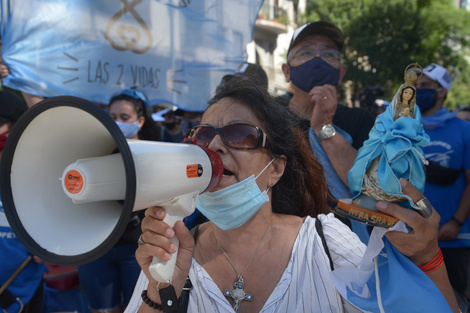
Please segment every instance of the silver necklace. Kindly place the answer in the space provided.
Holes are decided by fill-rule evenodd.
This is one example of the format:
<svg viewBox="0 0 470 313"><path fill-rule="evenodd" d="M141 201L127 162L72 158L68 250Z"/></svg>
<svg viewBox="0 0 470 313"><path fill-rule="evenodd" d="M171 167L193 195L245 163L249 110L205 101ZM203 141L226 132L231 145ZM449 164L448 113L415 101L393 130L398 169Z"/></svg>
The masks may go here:
<svg viewBox="0 0 470 313"><path fill-rule="evenodd" d="M245 300L252 301L253 295L245 292L243 289L244 281L242 276L243 276L256 255L262 243L266 237L268 233L271 228L271 224L267 230L262 239L258 245L254 253L242 273L239 273L226 252L215 237L214 237L219 247L237 274L237 279L234 283L235 290L225 290L224 294L226 297L230 296L234 301L233 307L234 311L238 313L241 302Z"/></svg>

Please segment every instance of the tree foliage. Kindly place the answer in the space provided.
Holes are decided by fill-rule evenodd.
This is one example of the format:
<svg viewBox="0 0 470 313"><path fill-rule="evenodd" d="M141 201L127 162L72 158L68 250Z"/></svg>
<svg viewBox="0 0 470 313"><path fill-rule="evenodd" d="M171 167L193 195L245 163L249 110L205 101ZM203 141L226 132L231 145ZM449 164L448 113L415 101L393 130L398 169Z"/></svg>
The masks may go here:
<svg viewBox="0 0 470 313"><path fill-rule="evenodd" d="M302 22L322 20L330 21L343 30L346 38L343 60L348 69L345 80L352 80L353 97L357 97L365 87L381 85L387 92L386 97L391 98L403 80L404 70L408 64L417 62L423 67L430 63L435 62L447 68L453 79L453 85L445 105L451 108L470 104L470 69L468 62L470 51L470 12L456 7L453 0L314 0L308 0L306 14L302 18Z"/></svg>

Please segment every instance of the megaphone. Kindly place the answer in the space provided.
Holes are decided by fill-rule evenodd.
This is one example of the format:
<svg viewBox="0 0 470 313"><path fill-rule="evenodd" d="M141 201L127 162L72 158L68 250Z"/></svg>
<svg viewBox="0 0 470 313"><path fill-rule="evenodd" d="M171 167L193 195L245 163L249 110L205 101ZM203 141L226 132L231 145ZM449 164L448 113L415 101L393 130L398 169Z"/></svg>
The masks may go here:
<svg viewBox="0 0 470 313"><path fill-rule="evenodd" d="M80 265L99 258L114 246L123 233L131 217L132 212L154 206L162 206L168 211L164 221L171 226L194 211L198 194L214 188L223 174L223 165L219 155L210 149L193 144L180 144L126 139L117 125L106 112L87 100L69 96L48 98L30 108L17 122L10 133L4 148L0 165L0 188L5 214L11 227L18 238L30 252L48 262L59 265ZM160 262L155 257L150 269L153 277L159 282L168 282L173 274L176 258L176 253L168 262Z"/></svg>

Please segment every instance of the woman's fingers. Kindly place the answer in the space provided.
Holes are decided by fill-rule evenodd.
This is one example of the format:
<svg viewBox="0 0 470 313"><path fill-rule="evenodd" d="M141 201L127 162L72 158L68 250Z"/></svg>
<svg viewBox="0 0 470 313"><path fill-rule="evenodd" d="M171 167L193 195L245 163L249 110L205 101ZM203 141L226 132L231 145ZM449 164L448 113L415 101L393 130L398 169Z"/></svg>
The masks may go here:
<svg viewBox="0 0 470 313"><path fill-rule="evenodd" d="M157 219L163 220L166 215L166 211L161 207L155 206L147 209L146 208L145 215L146 216L148 216L153 217Z"/></svg>
<svg viewBox="0 0 470 313"><path fill-rule="evenodd" d="M146 210L145 217L142 221L141 226L143 231L141 238L144 244L140 244L136 252L136 259L148 278L152 281L152 284L157 284L151 277L148 268L154 257L162 261L167 261L176 257L176 266L172 280L175 286L182 288L188 274L191 263L194 246L194 241L189 231L182 221L177 221L173 228L164 222L166 214L165 210L160 207L151 207ZM175 242L176 237L180 243L179 250ZM174 253L178 251L178 255Z"/></svg>
<svg viewBox="0 0 470 313"><path fill-rule="evenodd" d="M152 249L152 253L157 257L163 261L166 261L170 259L172 254L177 251L177 247L171 240L175 235L174 230L162 220L165 218L166 214L165 210L160 207L151 207L146 210L144 218L141 223L142 231L141 239L145 244L140 247L148 249ZM151 248L148 246L154 246Z"/></svg>
<svg viewBox="0 0 470 313"><path fill-rule="evenodd" d="M414 229L414 226L418 226L424 222L421 216L424 214L413 209L412 210L405 208L393 203L383 201L379 201L377 205L377 209L382 212L386 213L395 217L403 221L408 225ZM408 181L402 178L401 177L400 182L404 194L410 197L415 204L421 201L421 203L426 202L420 200L426 199L423 194L417 189ZM440 217L429 202L428 202L430 214L428 222L436 226L436 230L439 223Z"/></svg>
<svg viewBox="0 0 470 313"><path fill-rule="evenodd" d="M421 192L412 185L408 180L401 178L400 179L400 184L402 188L403 193L411 197L413 202L415 203L423 198L424 198L424 196L422 192Z"/></svg>
<svg viewBox="0 0 470 313"><path fill-rule="evenodd" d="M397 204L383 201L379 201L377 205L378 210L393 216L401 220L413 229L410 233L406 233L395 231L386 232L386 236L395 247L402 253L410 258L413 262L419 266L424 264L434 257L438 253L437 232L440 218L437 212L431 207L430 209L432 213L428 218L425 218L416 211L402 207ZM409 196L415 204L425 196L409 182L403 179L400 179L403 193Z"/></svg>
<svg viewBox="0 0 470 313"><path fill-rule="evenodd" d="M193 253L195 244L195 241L187 227L186 227L182 221L177 221L174 226L175 234L179 241L179 246L177 258L176 263L177 272L175 269L175 274L179 277L174 277L176 280L184 282L189 272L191 266Z"/></svg>

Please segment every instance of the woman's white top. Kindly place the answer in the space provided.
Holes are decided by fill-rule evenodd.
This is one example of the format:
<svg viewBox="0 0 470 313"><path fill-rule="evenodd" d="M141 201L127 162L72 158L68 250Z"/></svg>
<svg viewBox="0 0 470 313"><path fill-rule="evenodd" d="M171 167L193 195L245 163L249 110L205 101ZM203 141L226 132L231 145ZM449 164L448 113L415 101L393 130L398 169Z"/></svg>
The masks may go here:
<svg viewBox="0 0 470 313"><path fill-rule="evenodd" d="M277 312L307 312L311 313L344 312L362 312L340 296L335 287L330 275L331 271L329 259L325 252L320 237L315 228L315 219L307 216L301 228L294 244L290 260L280 280L260 312L264 313ZM331 214L325 215L319 215L327 245L335 268L352 265L359 268L366 247L360 240L349 228ZM232 306L206 271L193 259L189 275L193 288L190 293L188 312L202 312L209 313L213 312L234 313ZM147 289L148 281L142 271L132 297L125 313L137 312L142 303L141 296L142 290ZM240 311L243 312L243 304Z"/></svg>

